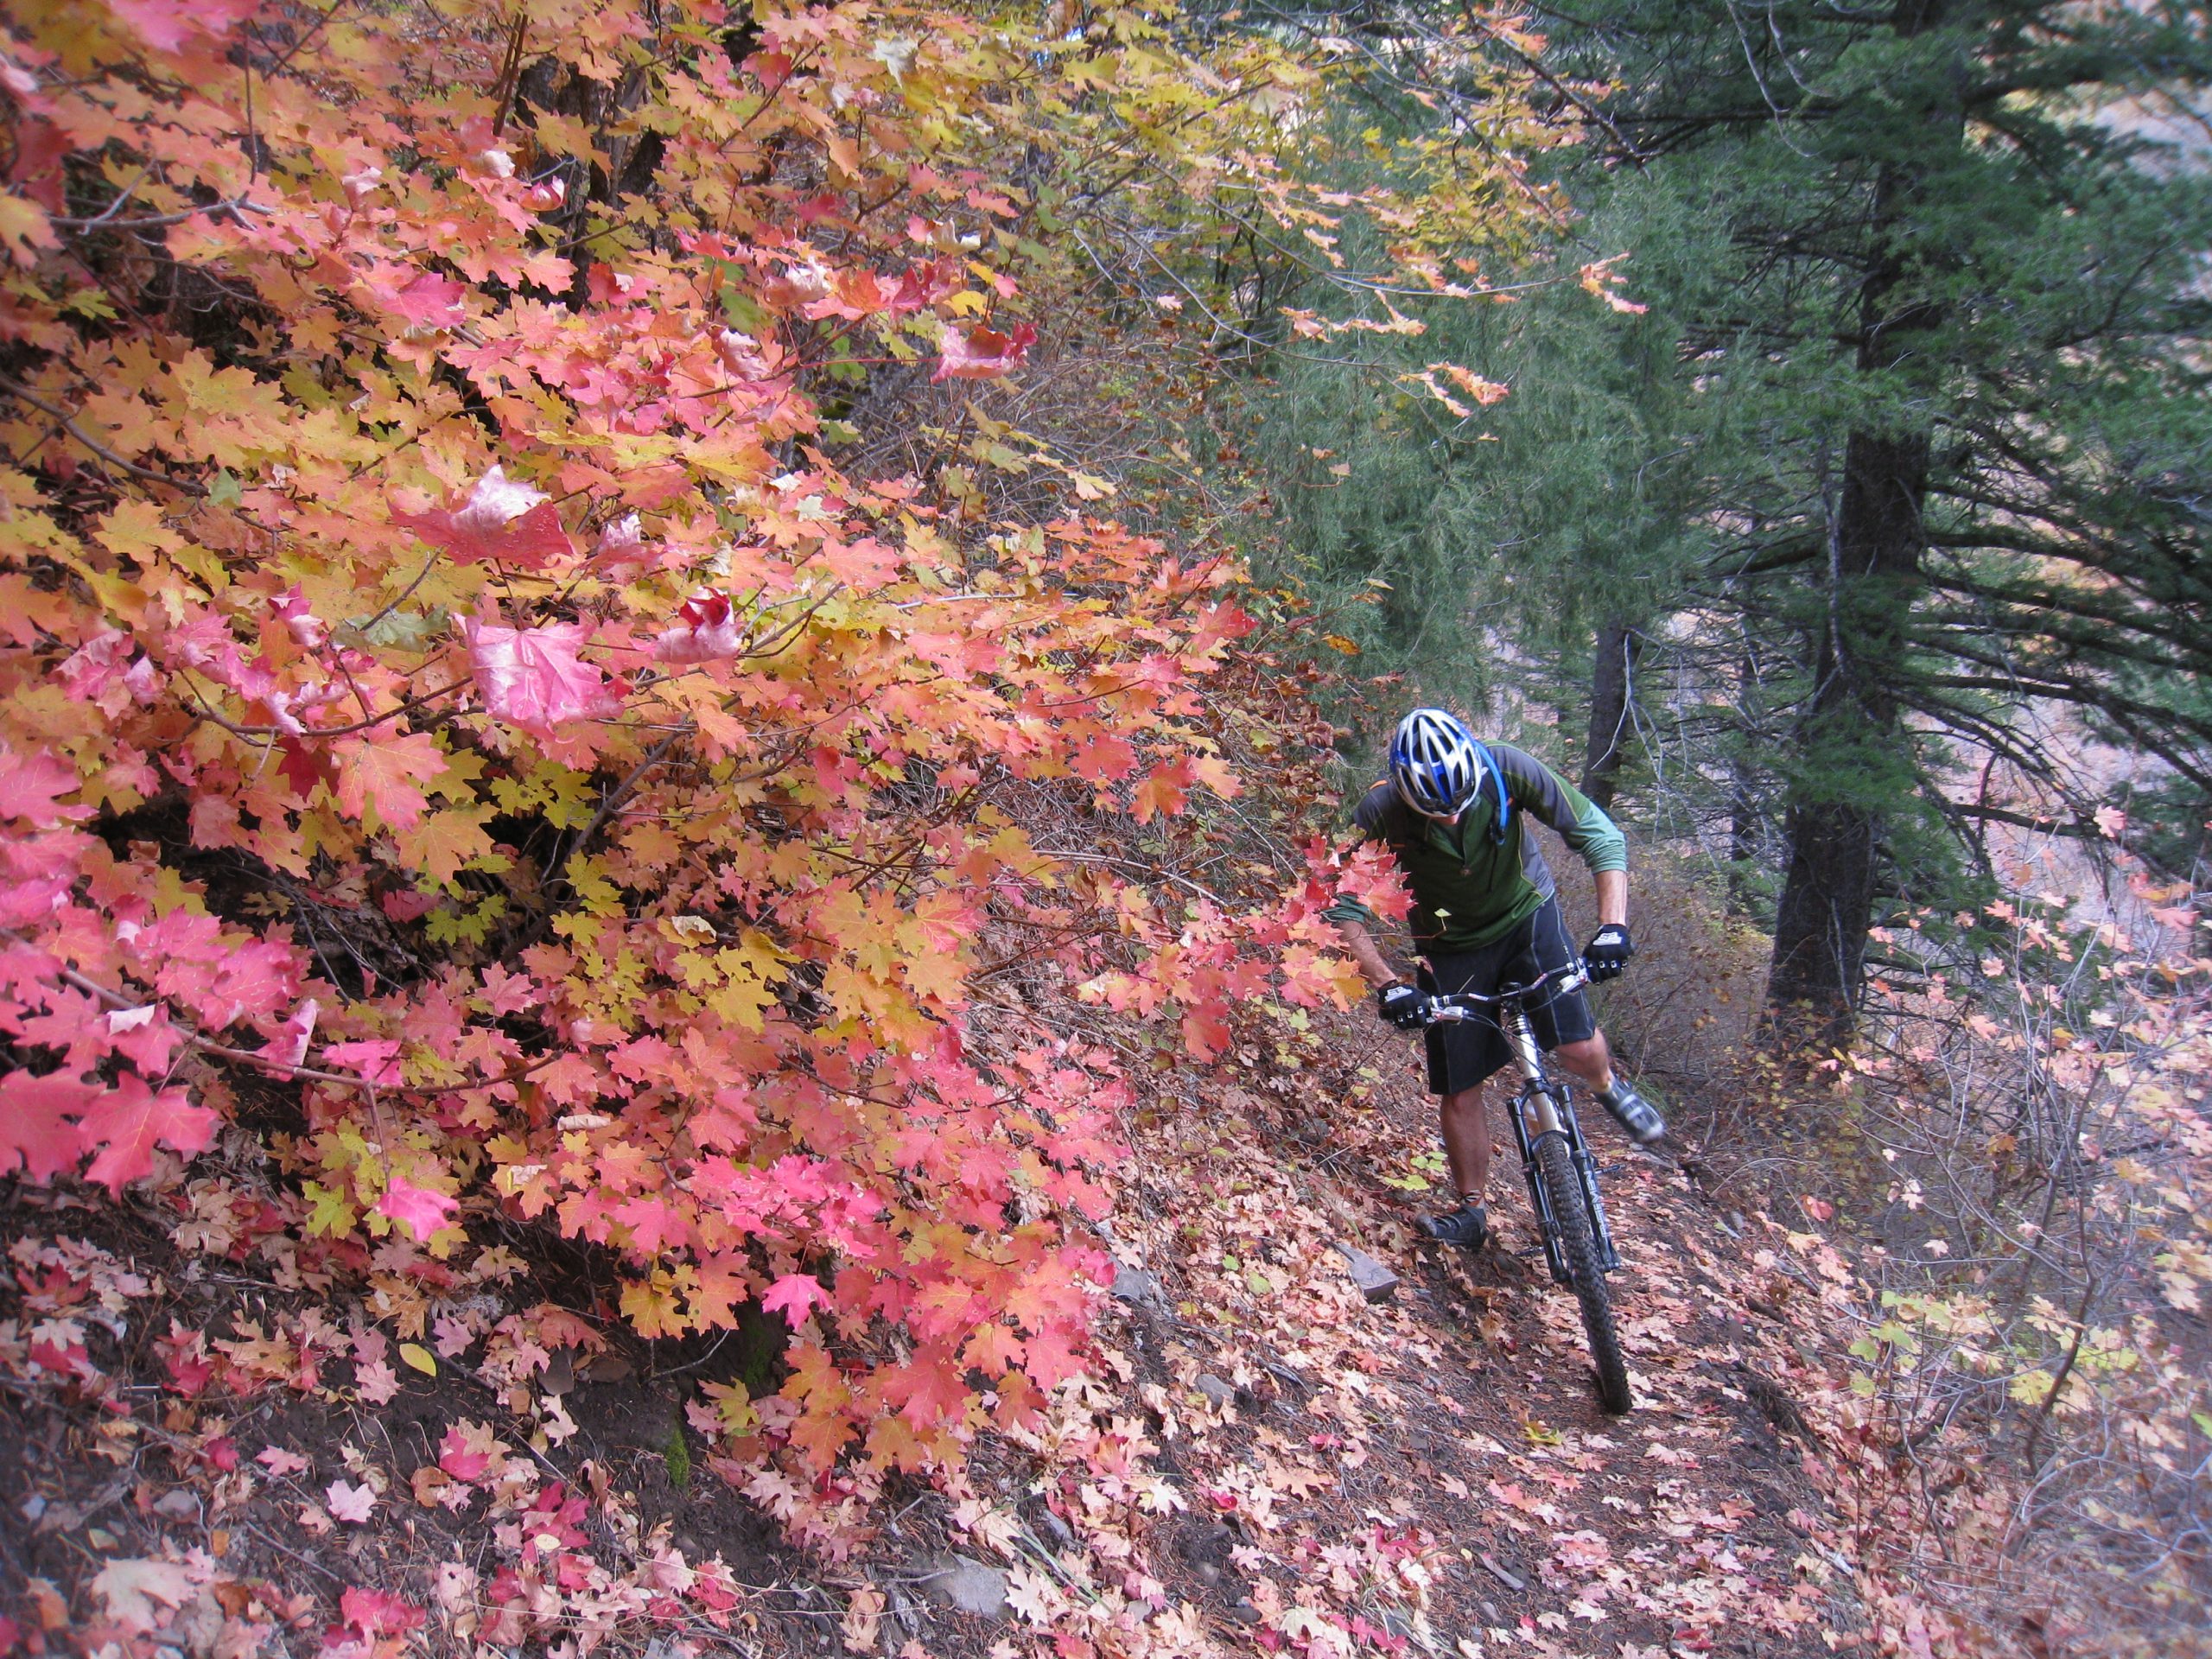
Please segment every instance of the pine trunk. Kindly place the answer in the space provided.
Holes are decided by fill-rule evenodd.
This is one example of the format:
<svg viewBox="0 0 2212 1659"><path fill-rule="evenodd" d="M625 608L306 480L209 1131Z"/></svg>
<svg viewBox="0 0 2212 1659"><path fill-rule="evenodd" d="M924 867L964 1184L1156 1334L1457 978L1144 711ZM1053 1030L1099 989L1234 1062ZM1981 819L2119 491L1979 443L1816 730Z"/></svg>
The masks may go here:
<svg viewBox="0 0 2212 1659"><path fill-rule="evenodd" d="M1635 667L1642 648L1641 636L1625 625L1611 624L1599 631L1593 664L1592 705L1586 738L1586 761L1580 785L1581 792L1602 809L1610 809L1617 793L1618 773L1624 756Z"/></svg>
<svg viewBox="0 0 2212 1659"><path fill-rule="evenodd" d="M1785 819L1789 851L1767 990L1767 1014L1785 1039L1802 1045L1848 1042L1864 987L1866 942L1874 919L1885 818L1910 780L1897 764L1908 746L1897 691L1908 667L1910 620L1923 591L1930 438L1924 425L1885 422L1853 429L1846 439L1843 478L1829 524L1826 611L1815 631L1814 696L1795 739L1795 773ZM1897 386L1924 376L1941 312L1933 302L1898 291L1906 273L1896 235L1942 156L1963 140L1962 112L1947 99L1923 113L1928 147L1916 156L1881 165L1870 202L1869 257L1859 294L1857 365L1864 376ZM1910 34L1937 22L1942 1L1899 8L1900 32Z"/></svg>
<svg viewBox="0 0 2212 1659"><path fill-rule="evenodd" d="M1865 950L1877 895L1884 814L1877 783L1904 739L1901 707L1894 691L1904 671L1907 627L1919 589L1929 445L1925 435L1891 435L1857 431L1847 441L1845 478L1832 537L1828 620L1816 652L1815 696L1797 745L1802 772L1792 792L1786 819L1789 860L1778 907L1768 992L1769 1010L1808 1043L1847 1039L1863 987Z"/></svg>

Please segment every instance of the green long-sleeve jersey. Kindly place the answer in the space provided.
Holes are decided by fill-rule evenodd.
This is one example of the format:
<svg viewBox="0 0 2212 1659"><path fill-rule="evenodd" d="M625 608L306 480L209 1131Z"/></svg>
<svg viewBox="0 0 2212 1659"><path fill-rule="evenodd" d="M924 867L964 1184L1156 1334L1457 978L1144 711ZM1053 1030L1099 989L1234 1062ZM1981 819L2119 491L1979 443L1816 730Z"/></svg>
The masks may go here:
<svg viewBox="0 0 2212 1659"><path fill-rule="evenodd" d="M1486 770L1479 792L1453 825L1425 817L1408 808L1387 779L1370 788L1354 812L1355 825L1363 836L1391 847L1413 895L1409 925L1418 950L1455 953L1478 950L1501 938L1554 894L1555 882L1537 842L1534 824L1540 822L1559 833L1593 873L1626 870L1626 840L1610 817L1537 759L1513 747L1489 745L1495 768ZM1376 924L1366 906L1347 898L1325 912L1329 919ZM1513 810L1503 843L1495 838L1500 775Z"/></svg>

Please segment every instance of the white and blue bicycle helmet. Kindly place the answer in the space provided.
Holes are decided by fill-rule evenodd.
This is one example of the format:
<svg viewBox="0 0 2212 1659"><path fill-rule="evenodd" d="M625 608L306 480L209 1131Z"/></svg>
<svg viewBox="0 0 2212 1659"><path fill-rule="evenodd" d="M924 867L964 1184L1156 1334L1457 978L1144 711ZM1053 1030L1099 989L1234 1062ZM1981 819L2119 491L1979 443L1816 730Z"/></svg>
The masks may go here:
<svg viewBox="0 0 2212 1659"><path fill-rule="evenodd" d="M1493 767L1486 751L1461 719L1442 709L1420 708L1408 714L1395 729L1388 751L1389 772L1401 798L1409 808L1427 817L1448 819L1467 806L1479 792L1484 771ZM1500 783L1500 824L1493 835L1503 830L1506 805L1502 778Z"/></svg>

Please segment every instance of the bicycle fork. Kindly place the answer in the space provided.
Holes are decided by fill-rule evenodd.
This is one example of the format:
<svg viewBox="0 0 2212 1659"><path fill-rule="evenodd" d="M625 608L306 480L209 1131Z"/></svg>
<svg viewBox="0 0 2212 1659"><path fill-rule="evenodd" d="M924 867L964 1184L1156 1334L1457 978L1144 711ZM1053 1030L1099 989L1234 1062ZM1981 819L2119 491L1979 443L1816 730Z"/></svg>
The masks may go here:
<svg viewBox="0 0 2212 1659"><path fill-rule="evenodd" d="M1555 1283L1572 1284L1572 1277L1560 1250L1559 1229L1536 1154L1536 1144L1544 1135L1559 1134L1567 1141L1587 1210L1602 1270L1610 1274L1620 1265L1598 1185L1596 1164L1581 1135L1567 1087L1548 1078L1541 1052L1523 1011L1516 1006L1506 1010L1502 1027L1525 1079L1511 1115L1527 1188L1539 1222L1548 1266Z"/></svg>

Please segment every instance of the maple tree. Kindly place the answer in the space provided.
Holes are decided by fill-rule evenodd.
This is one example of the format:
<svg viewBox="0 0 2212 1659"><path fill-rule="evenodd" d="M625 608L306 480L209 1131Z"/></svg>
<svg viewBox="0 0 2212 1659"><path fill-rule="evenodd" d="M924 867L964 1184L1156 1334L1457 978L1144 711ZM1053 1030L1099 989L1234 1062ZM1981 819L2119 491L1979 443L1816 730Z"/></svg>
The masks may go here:
<svg viewBox="0 0 2212 1659"><path fill-rule="evenodd" d="M776 1395L719 1396L725 1464L946 1470L983 1421L1022 1426L1080 1366L1088 1305L1108 1261L1065 1224L1103 1211L1120 1062L1079 1040L980 1041L966 1018L987 936L1008 938L1099 999L1168 1020L1198 1059L1226 1052L1240 1002L1330 1001L1355 987L1319 915L1340 876L1322 848L1281 901L1149 918L1110 871L1058 862L1006 810L1013 790L1148 824L1238 791L1205 688L1249 647L1235 565L1078 512L1107 486L980 417L920 472L848 473L851 389L880 383L985 388L1023 370L1076 257L1054 232L1120 168L1114 213L1199 238L1273 221L1316 242L1355 205L1403 228L1393 269L1446 292L1433 242L1493 207L1471 189L1418 221L1382 191L1331 196L1296 165L1318 137L1282 117L1319 72L1259 35L1186 36L1170 17L1116 12L1046 43L989 15L865 3L789 10L537 0L513 10L15 3L1 75L15 156L1 205L0 373L0 1025L12 1046L0 1169L31 1180L165 1181L271 1087L299 1116L269 1147L296 1187L277 1217L317 1260L368 1271L407 1338L476 1253L470 1222L495 1210L604 1247L622 1263L619 1313L649 1338L728 1326L757 1307L791 1332ZM995 520L984 474L1017 461L1066 482L1047 509ZM505 1350L517 1404L555 1345L518 1328ZM1040 143L1067 156L1060 183L1012 181ZM357 1522L371 1499L350 1485L327 1510Z"/></svg>

